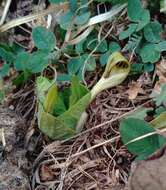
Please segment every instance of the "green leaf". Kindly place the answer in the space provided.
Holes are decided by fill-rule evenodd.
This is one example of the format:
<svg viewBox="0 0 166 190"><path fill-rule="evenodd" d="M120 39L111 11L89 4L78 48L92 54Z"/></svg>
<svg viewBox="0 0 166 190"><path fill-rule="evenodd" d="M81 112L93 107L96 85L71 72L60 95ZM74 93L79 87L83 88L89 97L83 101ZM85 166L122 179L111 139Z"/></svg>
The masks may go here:
<svg viewBox="0 0 166 190"><path fill-rule="evenodd" d="M46 94L51 86L55 83L55 81L51 81L46 78L42 76L38 77L37 76L36 84L36 88L38 100L43 104L44 104Z"/></svg>
<svg viewBox="0 0 166 190"><path fill-rule="evenodd" d="M156 151L160 148L166 143L166 139L163 137L157 134L152 135L136 141L131 143L128 143L131 141L137 138L150 133L155 132L155 130L147 123L146 122L139 119L130 118L122 121L120 125L120 132L122 139L123 143L126 144L127 147L130 152L138 156L137 160L138 159L145 159Z"/></svg>
<svg viewBox="0 0 166 190"><path fill-rule="evenodd" d="M71 87L68 87L63 90L64 91L59 92L60 96L63 101L66 108L67 109L69 109L69 105L70 101L69 101L71 94Z"/></svg>
<svg viewBox="0 0 166 190"><path fill-rule="evenodd" d="M59 76L58 74L57 81L61 82L64 81L70 81L71 79L71 75L67 74L60 74Z"/></svg>
<svg viewBox="0 0 166 190"><path fill-rule="evenodd" d="M131 74L139 74L143 72L143 70L144 64L140 63L133 63L131 66Z"/></svg>
<svg viewBox="0 0 166 190"><path fill-rule="evenodd" d="M68 46L64 47L63 52L64 53L71 54L75 54L74 45L66 45Z"/></svg>
<svg viewBox="0 0 166 190"><path fill-rule="evenodd" d="M102 66L106 65L109 57L111 53L110 50L100 56L100 63Z"/></svg>
<svg viewBox="0 0 166 190"><path fill-rule="evenodd" d="M143 47L140 51L140 55L142 59L142 61L145 63L149 63L147 62L153 63L157 62L160 58L160 52L156 51L155 48L156 47L155 44L152 44L148 43L150 44L145 44Z"/></svg>
<svg viewBox="0 0 166 190"><path fill-rule="evenodd" d="M14 66L17 71L24 71L28 69L28 65L31 58L30 54L26 52L22 52L18 54L15 61Z"/></svg>
<svg viewBox="0 0 166 190"><path fill-rule="evenodd" d="M84 65L84 63L86 60L88 56L88 54L84 54L84 55L70 59L68 62L67 67L68 72L70 76L75 75L81 79L82 79L82 69ZM96 67L96 62L95 58L91 56L88 60L86 64L85 71L94 71Z"/></svg>
<svg viewBox="0 0 166 190"><path fill-rule="evenodd" d="M147 115L148 110L149 111L152 111L152 108L146 108L142 107L138 109L126 117L129 118L142 119L144 119Z"/></svg>
<svg viewBox="0 0 166 190"><path fill-rule="evenodd" d="M48 60L49 55L48 53L40 51L38 51L31 54L30 54L26 52L22 52L17 55L16 60L14 64L15 69L18 71L28 71L32 73L36 73L41 72L46 68L49 63L49 58Z"/></svg>
<svg viewBox="0 0 166 190"><path fill-rule="evenodd" d="M15 79L13 81L13 85L19 86L24 84L24 83L28 81L28 80L31 76L31 73L30 72L26 70L27 71L24 71L17 75Z"/></svg>
<svg viewBox="0 0 166 190"><path fill-rule="evenodd" d="M136 32L137 30L137 32L143 29L150 21L150 15L149 10L143 10L139 21L138 24Z"/></svg>
<svg viewBox="0 0 166 190"><path fill-rule="evenodd" d="M37 26L39 27L34 28L32 32L32 37L37 48L41 49L42 50L52 51L54 48L56 44L56 39L54 34L50 31L49 31L45 28L41 26Z"/></svg>
<svg viewBox="0 0 166 190"><path fill-rule="evenodd" d="M165 51L166 51L166 41L163 41L155 45L155 50L160 52Z"/></svg>
<svg viewBox="0 0 166 190"><path fill-rule="evenodd" d="M3 65L0 69L0 80L3 76L4 78L9 72L10 68L9 64L3 64Z"/></svg>
<svg viewBox="0 0 166 190"><path fill-rule="evenodd" d="M128 0L128 15L131 21L136 22L138 22L138 25L136 31L139 31L150 22L150 15L149 11L142 8L141 1L139 0Z"/></svg>
<svg viewBox="0 0 166 190"><path fill-rule="evenodd" d="M69 4L69 6L70 10L74 13L77 9L78 8L78 4L77 0L68 0Z"/></svg>
<svg viewBox="0 0 166 190"><path fill-rule="evenodd" d="M144 72L150 72L154 71L155 67L155 65L151 63L145 63L144 66Z"/></svg>
<svg viewBox="0 0 166 190"><path fill-rule="evenodd" d="M144 29L144 36L147 41L152 43L156 43L161 41L160 34L162 30L161 24L157 21L153 21L155 22L150 22Z"/></svg>
<svg viewBox="0 0 166 190"><path fill-rule="evenodd" d="M97 46L99 47L96 49L96 52L101 52L102 53L106 52L108 48L107 43L107 41L106 40L100 41L102 42L98 41L99 40L93 37L95 36L90 36L88 40L87 41L87 49L91 50L92 52L96 47ZM99 43L101 45L98 46Z"/></svg>
<svg viewBox="0 0 166 190"><path fill-rule="evenodd" d="M159 107L155 109L155 115L156 117L160 115L162 113L166 111L166 110L163 106L159 106Z"/></svg>
<svg viewBox="0 0 166 190"><path fill-rule="evenodd" d="M75 57L77 58L72 58L68 61L67 66L68 73L71 75L76 74L79 70L83 63L82 57Z"/></svg>
<svg viewBox="0 0 166 190"><path fill-rule="evenodd" d="M75 130L74 128L70 128L63 120L59 119L48 113L44 112L42 112L40 121L39 126L39 127L44 134L48 135L51 139L58 140L66 139L75 135Z"/></svg>
<svg viewBox="0 0 166 190"><path fill-rule="evenodd" d="M71 128L76 128L76 125L82 114L85 110L88 105L89 105L91 99L91 95L92 94L88 93L84 96L74 104L70 106L68 110L57 118L61 119L66 125L67 125Z"/></svg>
<svg viewBox="0 0 166 190"><path fill-rule="evenodd" d="M82 40L77 44L75 46L75 50L77 53L78 54L84 53L84 47L83 47L86 40L85 38L84 40Z"/></svg>
<svg viewBox="0 0 166 190"><path fill-rule="evenodd" d="M38 101L38 125L40 125L40 122L41 116L44 111L44 104L46 97L47 91L48 93L49 87L50 89L53 84L54 86L55 81L50 81L46 78L41 76L39 77L37 77L36 84L37 99Z"/></svg>
<svg viewBox="0 0 166 190"><path fill-rule="evenodd" d="M86 67L86 71L94 71L96 67L96 61L94 57L92 56L88 59L85 69Z"/></svg>
<svg viewBox="0 0 166 190"><path fill-rule="evenodd" d="M107 64L108 59L111 54L117 51L120 51L121 47L120 46L117 42L111 42L109 45L109 50L105 53L100 56L100 64L103 66Z"/></svg>
<svg viewBox="0 0 166 190"><path fill-rule="evenodd" d="M81 84L80 83L77 77L75 76L72 77L71 86L71 90L70 103L69 107L71 107L73 105L84 96L90 91L83 85Z"/></svg>
<svg viewBox="0 0 166 190"><path fill-rule="evenodd" d="M121 40L125 39L129 37L136 31L137 27L138 24L133 23L129 25L127 30L123 31L119 34L119 39Z"/></svg>
<svg viewBox="0 0 166 190"><path fill-rule="evenodd" d="M69 10L70 11L68 11L60 17L59 23L60 23L61 28L65 29L66 31L67 29L71 23L73 16L73 12Z"/></svg>
<svg viewBox="0 0 166 190"><path fill-rule="evenodd" d="M138 23L137 30L135 31L139 31L150 22L150 15L149 11L142 8L141 1L139 0L128 0L128 15L131 21L136 22Z"/></svg>
<svg viewBox="0 0 166 190"><path fill-rule="evenodd" d="M120 51L121 49L120 45L116 42L111 42L109 45L109 49L111 53L113 53L117 51Z"/></svg>
<svg viewBox="0 0 166 190"><path fill-rule="evenodd" d="M54 107L57 101L58 95L58 90L56 85L54 83L49 89L47 93L46 97L44 101L44 106L45 112L52 114L53 114L54 110Z"/></svg>
<svg viewBox="0 0 166 190"><path fill-rule="evenodd" d="M134 48L135 49L138 48L142 39L142 36L141 36L134 34L129 38L129 41L128 42L123 49L123 51L128 51L132 52Z"/></svg>
<svg viewBox="0 0 166 190"><path fill-rule="evenodd" d="M85 12L81 14L76 16L75 20L75 24L79 25L83 25L83 24L87 23L90 17L90 12Z"/></svg>
<svg viewBox="0 0 166 190"><path fill-rule="evenodd" d="M53 114L54 116L58 116L62 114L66 111L67 111L68 107L70 93L70 89L66 89L63 91L58 93L58 96L56 102L54 106L54 110Z"/></svg>
<svg viewBox="0 0 166 190"><path fill-rule="evenodd" d="M16 55L22 52L24 52L24 48L20 46L20 45L15 43L14 41L11 46L11 50L10 51L12 50L12 53Z"/></svg>
<svg viewBox="0 0 166 190"><path fill-rule="evenodd" d="M15 55L8 49L3 47L1 43L0 48L0 60L1 58L4 62L5 61L9 63L13 63L15 59Z"/></svg>
<svg viewBox="0 0 166 190"><path fill-rule="evenodd" d="M48 66L49 62L48 57L48 53L40 51L38 51L32 54L28 64L27 67L27 69L33 73L37 73L41 72Z"/></svg>
<svg viewBox="0 0 166 190"><path fill-rule="evenodd" d="M139 0L128 0L128 15L131 21L137 22L139 21L142 14L142 10L143 10L141 3L141 1Z"/></svg>
<svg viewBox="0 0 166 190"><path fill-rule="evenodd" d="M57 85L55 85L55 82L48 90L46 97L44 99L44 108L45 112L49 113L55 116L58 116L66 111L67 107L65 105L65 101L70 98L65 96L66 92L67 89L66 88L64 92L58 92ZM68 89L69 93L67 93L68 97L70 92Z"/></svg>

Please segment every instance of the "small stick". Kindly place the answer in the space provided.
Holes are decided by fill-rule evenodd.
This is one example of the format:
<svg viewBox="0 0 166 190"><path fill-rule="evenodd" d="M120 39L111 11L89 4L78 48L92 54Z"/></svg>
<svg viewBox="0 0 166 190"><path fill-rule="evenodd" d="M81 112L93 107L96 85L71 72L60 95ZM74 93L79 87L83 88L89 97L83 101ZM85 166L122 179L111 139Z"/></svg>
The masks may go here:
<svg viewBox="0 0 166 190"><path fill-rule="evenodd" d="M88 152L101 146L103 146L109 143L116 142L114 141L120 138L119 134L118 136L117 136L105 141L95 145L80 152L74 154L70 156L70 158L74 158L82 155L83 154L87 153Z"/></svg>

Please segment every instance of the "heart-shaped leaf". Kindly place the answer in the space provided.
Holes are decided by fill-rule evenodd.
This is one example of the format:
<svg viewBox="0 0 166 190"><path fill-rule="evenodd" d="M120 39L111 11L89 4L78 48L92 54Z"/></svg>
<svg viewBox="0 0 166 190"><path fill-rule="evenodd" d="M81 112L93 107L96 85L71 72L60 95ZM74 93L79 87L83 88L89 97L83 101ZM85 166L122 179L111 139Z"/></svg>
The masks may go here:
<svg viewBox="0 0 166 190"><path fill-rule="evenodd" d="M138 159L145 159L152 154L157 150L163 146L166 142L166 140L163 136L156 134L151 135L138 140L137 138L139 138L150 133L156 132L155 131L151 125L146 122L142 120L133 118L129 118L122 121L120 125L120 132L122 139L123 142L127 147L130 152L138 156L137 160Z"/></svg>
<svg viewBox="0 0 166 190"><path fill-rule="evenodd" d="M147 41L153 43L157 43L161 41L160 32L161 34L162 29L161 24L159 22L155 21L156 22L150 22L144 29L144 36Z"/></svg>

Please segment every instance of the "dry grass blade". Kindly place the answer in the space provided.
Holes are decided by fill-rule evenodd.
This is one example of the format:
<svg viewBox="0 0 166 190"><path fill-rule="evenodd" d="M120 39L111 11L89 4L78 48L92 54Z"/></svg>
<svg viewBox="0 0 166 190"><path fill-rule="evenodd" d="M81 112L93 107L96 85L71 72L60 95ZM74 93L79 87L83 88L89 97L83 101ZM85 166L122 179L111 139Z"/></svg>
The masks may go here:
<svg viewBox="0 0 166 190"><path fill-rule="evenodd" d="M66 4L61 4L58 6L53 6L47 9L37 13L33 14L20 18L15 19L1 26L0 27L0 32L4 32L12 28L20 25L26 23L30 22L39 18L47 15L54 12L57 12L57 16L58 15L64 11L65 9L66 11Z"/></svg>
<svg viewBox="0 0 166 190"><path fill-rule="evenodd" d="M7 2L6 2L4 10L0 21L0 26L3 24L6 18L10 5L12 0L7 0Z"/></svg>
<svg viewBox="0 0 166 190"><path fill-rule="evenodd" d="M128 4L125 4L121 5L112 9L108 12L95 16L91 18L90 18L89 22L81 27L80 30L82 30L88 27L89 26L91 26L105 21L110 20L115 16L121 12L126 6Z"/></svg>
<svg viewBox="0 0 166 190"><path fill-rule="evenodd" d="M91 26L89 27L82 33L77 37L69 41L68 40L68 45L73 45L77 44L88 36L94 28L95 27Z"/></svg>
<svg viewBox="0 0 166 190"><path fill-rule="evenodd" d="M96 24L109 20L113 19L114 17L115 16L121 12L126 6L126 4L125 4L115 7L108 12L95 16L91 18L90 18L88 23L80 27L79 27L78 31L82 34L74 39L70 39L71 37L71 33L74 20L74 17L72 22L73 23L71 23L69 28L66 34L65 39L65 43L70 44L75 44L79 42L88 36L88 35L92 30L93 29L92 26L94 26Z"/></svg>

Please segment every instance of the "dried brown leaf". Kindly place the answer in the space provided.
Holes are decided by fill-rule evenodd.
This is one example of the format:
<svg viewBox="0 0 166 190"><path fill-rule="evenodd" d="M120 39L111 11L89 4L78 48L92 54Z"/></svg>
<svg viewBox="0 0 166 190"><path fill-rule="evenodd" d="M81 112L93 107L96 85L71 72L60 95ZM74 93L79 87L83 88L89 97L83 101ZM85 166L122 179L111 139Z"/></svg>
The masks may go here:
<svg viewBox="0 0 166 190"><path fill-rule="evenodd" d="M139 93L144 93L143 89L141 87L142 85L140 83L136 82L132 82L130 86L129 84L129 89L127 91L130 101L131 100L135 99Z"/></svg>

